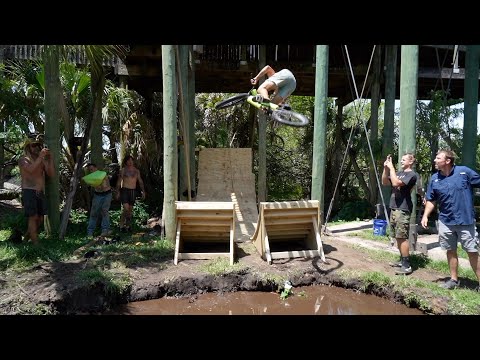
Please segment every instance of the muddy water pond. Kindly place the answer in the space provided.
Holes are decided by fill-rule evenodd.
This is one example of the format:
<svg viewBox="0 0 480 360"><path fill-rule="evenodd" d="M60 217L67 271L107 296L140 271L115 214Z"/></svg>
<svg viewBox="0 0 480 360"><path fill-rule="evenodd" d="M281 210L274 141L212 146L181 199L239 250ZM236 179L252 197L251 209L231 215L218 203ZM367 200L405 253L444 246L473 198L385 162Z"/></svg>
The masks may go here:
<svg viewBox="0 0 480 360"><path fill-rule="evenodd" d="M189 298L174 298L164 297L159 299L129 303L112 310L107 314L142 315L273 315L423 315L421 311L374 296L336 287L321 286L295 287L292 293L283 300L279 293L242 291L230 293L207 293L193 296Z"/></svg>

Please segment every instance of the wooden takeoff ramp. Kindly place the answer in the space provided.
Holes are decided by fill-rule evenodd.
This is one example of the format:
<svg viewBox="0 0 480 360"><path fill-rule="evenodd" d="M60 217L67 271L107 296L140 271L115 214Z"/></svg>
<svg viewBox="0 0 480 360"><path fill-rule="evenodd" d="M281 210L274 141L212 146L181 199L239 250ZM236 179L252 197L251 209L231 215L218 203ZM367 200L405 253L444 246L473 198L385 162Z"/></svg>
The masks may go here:
<svg viewBox="0 0 480 360"><path fill-rule="evenodd" d="M233 202L235 215L234 221L235 225L234 236L234 241L239 242L249 241L255 231L258 214L256 199L255 176L252 171L252 152L250 148L206 148L199 151L198 180L199 178L196 201L211 202Z"/></svg>
<svg viewBox="0 0 480 360"><path fill-rule="evenodd" d="M260 202L260 214L257 229L252 239L260 255L271 265L273 259L305 257L320 257L325 263L325 257L320 232L320 212L318 200L311 200L307 201L273 202Z"/></svg>

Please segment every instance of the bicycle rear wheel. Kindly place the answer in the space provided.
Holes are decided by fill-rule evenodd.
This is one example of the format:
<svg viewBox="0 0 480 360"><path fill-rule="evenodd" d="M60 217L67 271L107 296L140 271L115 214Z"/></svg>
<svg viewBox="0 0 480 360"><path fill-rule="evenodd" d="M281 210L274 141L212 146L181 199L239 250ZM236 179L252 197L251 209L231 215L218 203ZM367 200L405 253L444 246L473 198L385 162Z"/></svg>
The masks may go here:
<svg viewBox="0 0 480 360"><path fill-rule="evenodd" d="M243 94L238 94L232 97L226 99L215 104L215 109L223 109L232 106L236 105L246 100L249 95L248 93L241 93Z"/></svg>
<svg viewBox="0 0 480 360"><path fill-rule="evenodd" d="M298 127L306 126L309 122L308 118L301 114L288 110L283 109L279 109L272 112L272 118L276 121L286 125Z"/></svg>

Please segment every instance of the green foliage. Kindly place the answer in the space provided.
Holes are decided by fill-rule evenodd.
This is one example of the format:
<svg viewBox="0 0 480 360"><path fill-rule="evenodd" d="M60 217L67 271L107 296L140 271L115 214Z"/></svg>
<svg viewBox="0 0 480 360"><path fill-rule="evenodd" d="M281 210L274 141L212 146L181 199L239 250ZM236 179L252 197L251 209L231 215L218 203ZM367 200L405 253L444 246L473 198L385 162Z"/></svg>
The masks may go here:
<svg viewBox="0 0 480 360"><path fill-rule="evenodd" d="M365 219L370 219L374 217L374 209L372 205L366 200L362 199L363 200L352 201L345 204L334 218L333 221L343 220L346 221L351 221Z"/></svg>
<svg viewBox="0 0 480 360"><path fill-rule="evenodd" d="M149 218L148 206L143 201L137 200L133 208L132 213L132 221L131 228L134 230L138 230L142 228L146 223ZM111 226L119 226L121 214L123 209L121 208L117 210L110 210L110 218Z"/></svg>
<svg viewBox="0 0 480 360"><path fill-rule="evenodd" d="M8 212L10 213L2 214L1 221L1 227L4 229L26 229L27 222L27 218L24 216L23 212Z"/></svg>

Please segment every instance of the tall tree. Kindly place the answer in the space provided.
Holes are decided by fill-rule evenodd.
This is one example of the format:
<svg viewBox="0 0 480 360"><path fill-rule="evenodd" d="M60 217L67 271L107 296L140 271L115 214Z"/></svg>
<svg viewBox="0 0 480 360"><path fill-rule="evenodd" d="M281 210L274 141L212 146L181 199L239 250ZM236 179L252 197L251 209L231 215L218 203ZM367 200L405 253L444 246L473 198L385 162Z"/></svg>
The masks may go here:
<svg viewBox="0 0 480 360"><path fill-rule="evenodd" d="M51 234L56 233L59 228L60 220L59 205L60 207L59 175L58 171L59 167L60 149L60 125L62 121L61 109L59 99L64 97L60 80L60 73L59 69L60 59L60 50L58 45L46 46L44 52L45 86L45 143L48 147L53 155L55 172L53 176L46 178L46 193L48 214L46 224L47 233Z"/></svg>
<svg viewBox="0 0 480 360"><path fill-rule="evenodd" d="M70 184L70 190L68 194L62 214L59 235L60 240L64 238L66 231L73 200L81 173L85 153L89 142L93 120L96 117L101 117L101 113L104 89L105 85L105 71L103 65L104 60L109 57L114 56L123 55L124 50L121 46L109 45L85 45L82 49L85 53L90 65L91 75L91 109L87 117L86 126L85 131L80 150L78 152L76 162Z"/></svg>

